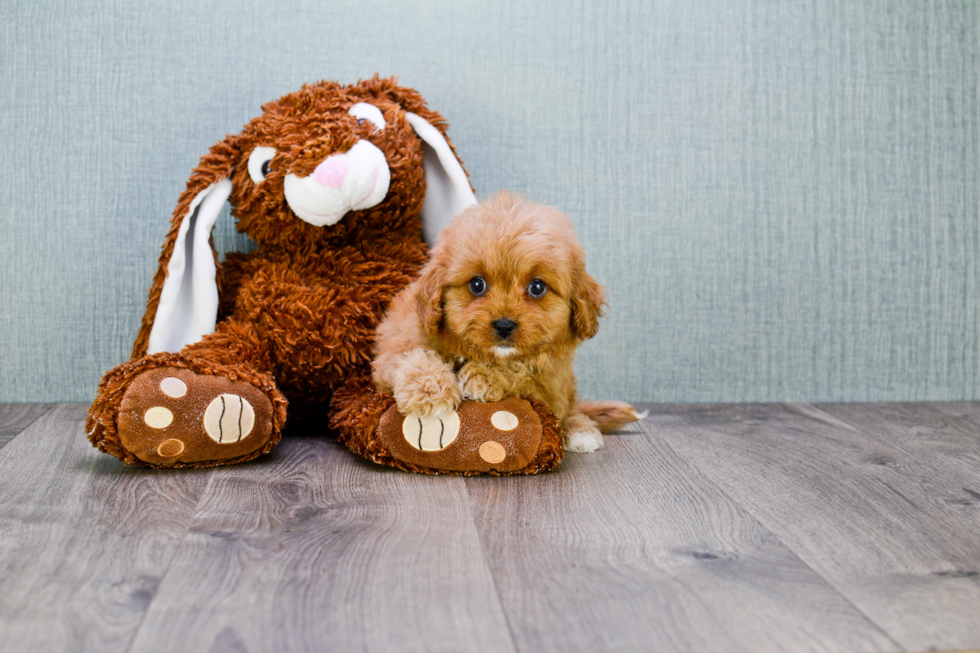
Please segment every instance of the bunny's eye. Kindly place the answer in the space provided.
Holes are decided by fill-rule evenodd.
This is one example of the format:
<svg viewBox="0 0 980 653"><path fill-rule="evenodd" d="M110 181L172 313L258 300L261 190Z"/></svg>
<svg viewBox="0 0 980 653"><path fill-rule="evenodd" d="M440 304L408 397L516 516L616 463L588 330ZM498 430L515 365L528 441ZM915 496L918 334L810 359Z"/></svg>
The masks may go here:
<svg viewBox="0 0 980 653"><path fill-rule="evenodd" d="M253 182L257 184L263 181L271 172L270 164L272 159L276 153L275 149L271 147L260 147L255 148L251 153L248 162L248 172Z"/></svg>
<svg viewBox="0 0 980 653"><path fill-rule="evenodd" d="M375 128L375 132L385 129L386 123L382 113L377 107L367 103L357 103L351 107L348 113L357 119L360 126L366 120L372 123Z"/></svg>

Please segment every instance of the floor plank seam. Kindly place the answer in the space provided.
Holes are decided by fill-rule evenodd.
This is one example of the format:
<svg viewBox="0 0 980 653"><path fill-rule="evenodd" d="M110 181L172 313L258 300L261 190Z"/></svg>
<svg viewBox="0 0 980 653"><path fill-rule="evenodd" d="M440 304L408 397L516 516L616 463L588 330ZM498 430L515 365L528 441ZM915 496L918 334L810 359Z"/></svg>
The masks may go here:
<svg viewBox="0 0 980 653"><path fill-rule="evenodd" d="M666 438L662 441L664 446L680 459L683 460L704 477L720 495L742 510L759 524L761 528L795 556L797 560L829 586L849 605L884 637L896 647L893 651L883 651L879 653L901 653L909 650L901 644L882 626L857 605L843 590L815 568L795 549L778 536L766 522L759 516L724 490L712 476L689 458L681 454ZM649 431L642 434L649 439L656 435Z"/></svg>
<svg viewBox="0 0 980 653"><path fill-rule="evenodd" d="M887 439L868 431L858 423L852 422L853 418L849 418L844 415L837 415L817 404L794 404L800 406L806 406L826 417L828 424L840 424L873 442L877 446L895 453L909 461L915 461L917 456L916 452L908 450L902 443ZM973 435L967 431L965 431L953 422L951 427L962 432L966 435ZM928 519L934 519L935 514L924 510L923 515ZM933 521L933 528L940 530L942 525ZM962 489L970 494L969 487ZM803 415L811 419L816 419L810 415ZM980 482L980 475L977 475L977 482Z"/></svg>
<svg viewBox="0 0 980 653"><path fill-rule="evenodd" d="M913 453L908 451L898 444L881 440L863 429L860 425L853 422L845 416L832 413L819 404L801 403L794 404L778 404L786 409L791 410L792 406L802 406L818 412L826 418L828 424L838 423L866 437L875 442L880 446L885 447L908 457L914 457ZM847 594L829 579L824 580L830 585L846 600L880 630L899 647L897 651L913 653L919 649L905 647L896 641L882 626L851 600ZM800 554L787 545L790 550L803 562L809 566Z"/></svg>
<svg viewBox="0 0 980 653"><path fill-rule="evenodd" d="M508 629L508 633L512 646L513 651L520 653L521 651L514 633L514 628L507 611L503 604L503 599L498 586L496 575L491 565L476 517L474 513L475 509L473 498L470 492L466 477L461 478L470 508L469 512L480 546L481 555L488 571L490 575L495 595L502 614Z"/></svg>
<svg viewBox="0 0 980 653"><path fill-rule="evenodd" d="M174 562L180 553L200 511L201 505L207 496L208 491L215 479L215 469L208 470L209 476L208 481L203 489L185 530L176 546L154 591L153 596L147 603L146 607L137 625L134 629L129 643L125 649L127 653L131 653L141 630L159 594L159 590L163 585L170 572ZM169 470L175 472L181 473L177 470Z"/></svg>
<svg viewBox="0 0 980 653"><path fill-rule="evenodd" d="M57 407L71 404L66 404L52 403L44 410L33 419L21 428L16 433L4 436L5 435L0 435L0 449L2 449L26 431L39 419L46 415Z"/></svg>

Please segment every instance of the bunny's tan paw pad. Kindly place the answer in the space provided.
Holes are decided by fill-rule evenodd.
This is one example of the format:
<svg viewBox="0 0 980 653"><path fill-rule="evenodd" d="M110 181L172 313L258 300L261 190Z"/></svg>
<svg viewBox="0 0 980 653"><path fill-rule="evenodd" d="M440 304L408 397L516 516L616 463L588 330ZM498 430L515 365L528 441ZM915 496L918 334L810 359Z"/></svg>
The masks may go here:
<svg viewBox="0 0 980 653"><path fill-rule="evenodd" d="M118 420L119 438L123 447L139 459L154 466L200 466L244 459L267 447L272 436L272 403L266 395L251 385L216 376L201 375L186 369L162 367L148 371L135 378L122 398Z"/></svg>

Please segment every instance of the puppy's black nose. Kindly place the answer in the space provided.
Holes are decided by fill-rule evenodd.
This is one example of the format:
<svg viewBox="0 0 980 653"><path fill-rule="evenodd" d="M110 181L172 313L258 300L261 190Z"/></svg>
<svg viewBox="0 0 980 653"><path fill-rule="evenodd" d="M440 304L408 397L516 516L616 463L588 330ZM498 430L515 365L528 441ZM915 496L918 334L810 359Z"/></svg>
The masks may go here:
<svg viewBox="0 0 980 653"><path fill-rule="evenodd" d="M492 325L497 334L501 339L505 339L511 335L517 327L517 323L507 318L500 318L493 321Z"/></svg>

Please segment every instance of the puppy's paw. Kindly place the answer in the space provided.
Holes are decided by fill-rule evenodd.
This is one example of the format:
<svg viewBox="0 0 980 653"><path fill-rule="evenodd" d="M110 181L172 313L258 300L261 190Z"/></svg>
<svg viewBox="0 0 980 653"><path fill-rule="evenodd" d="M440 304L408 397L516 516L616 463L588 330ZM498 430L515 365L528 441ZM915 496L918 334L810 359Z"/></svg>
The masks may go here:
<svg viewBox="0 0 980 653"><path fill-rule="evenodd" d="M596 451L604 446L602 434L598 429L593 428L589 429L581 429L568 432L565 437L564 448L567 451L579 453L591 453Z"/></svg>
<svg viewBox="0 0 980 653"><path fill-rule="evenodd" d="M499 384L494 383L493 377L481 363L467 362L458 372L459 385L463 398L484 402L493 402L502 400L507 394L506 389Z"/></svg>
<svg viewBox="0 0 980 653"><path fill-rule="evenodd" d="M434 352L421 349L415 349L407 354L406 359L399 365L393 387L393 393L399 412L423 417L442 417L454 411L461 401L460 389L451 367L447 364Z"/></svg>

